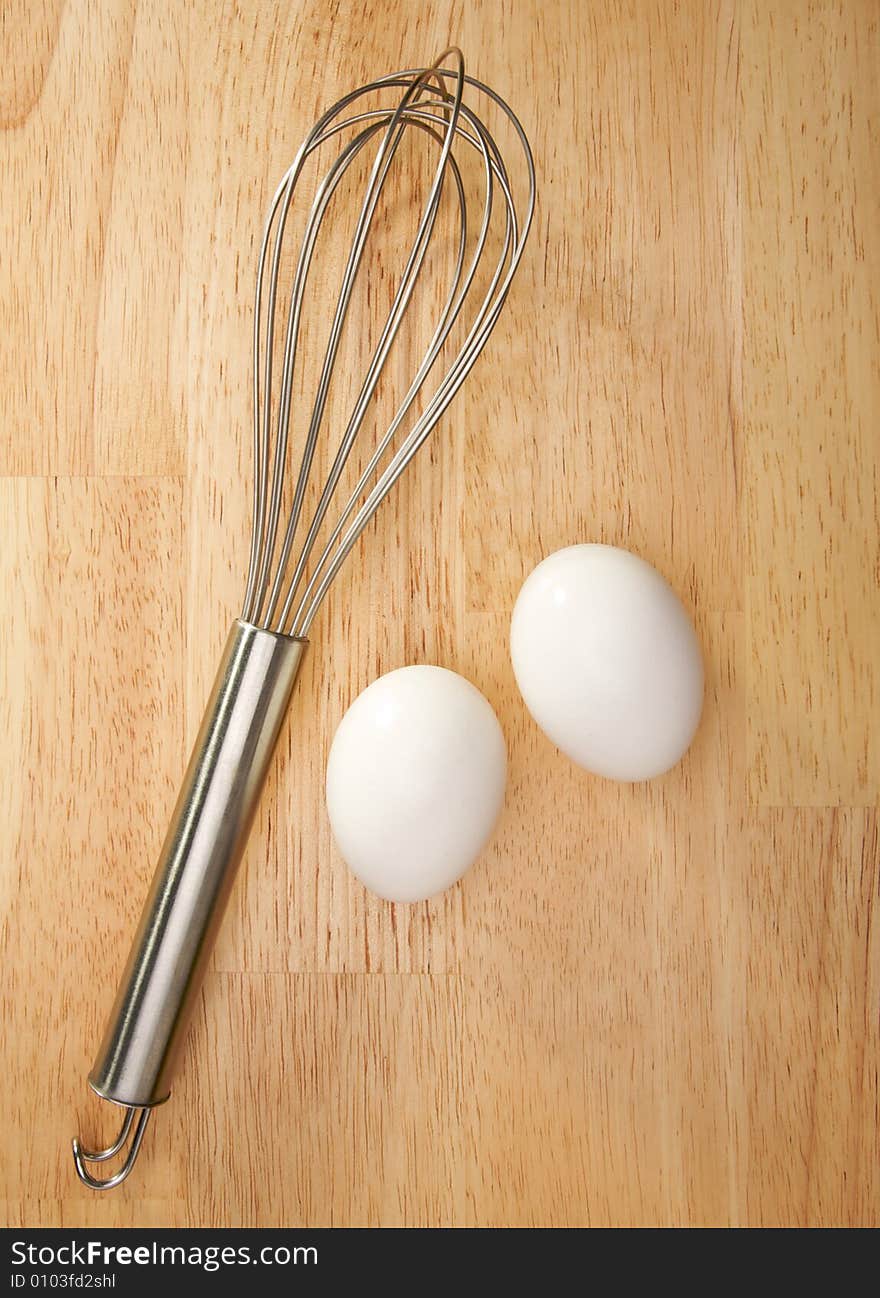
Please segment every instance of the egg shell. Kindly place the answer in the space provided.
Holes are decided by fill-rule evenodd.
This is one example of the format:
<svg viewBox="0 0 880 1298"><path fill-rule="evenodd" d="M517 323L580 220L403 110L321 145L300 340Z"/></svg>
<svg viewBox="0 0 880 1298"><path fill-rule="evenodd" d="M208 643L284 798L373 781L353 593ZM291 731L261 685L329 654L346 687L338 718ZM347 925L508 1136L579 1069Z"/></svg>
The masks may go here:
<svg viewBox="0 0 880 1298"><path fill-rule="evenodd" d="M481 693L460 675L437 666L420 665L401 668L380 677L358 696L339 723L328 758L326 788L328 812L336 844L354 874L370 889L388 901L413 902L432 896L454 884L469 868L488 841L502 807L506 776L506 750L502 731L493 710Z"/></svg>
<svg viewBox="0 0 880 1298"><path fill-rule="evenodd" d="M527 578L516 601L511 624L511 653L515 676L527 708L543 731L575 763L594 773L622 781L640 781L660 775L676 764L690 745L700 720L705 677L699 645L690 617L665 579L647 562L622 548L585 543L560 550L542 561Z"/></svg>

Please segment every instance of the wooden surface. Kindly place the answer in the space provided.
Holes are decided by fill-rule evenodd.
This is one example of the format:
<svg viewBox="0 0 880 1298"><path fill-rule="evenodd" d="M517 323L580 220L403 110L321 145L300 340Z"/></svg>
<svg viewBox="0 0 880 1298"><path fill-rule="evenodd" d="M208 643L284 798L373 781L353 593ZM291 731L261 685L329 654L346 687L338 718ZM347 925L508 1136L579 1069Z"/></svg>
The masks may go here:
<svg viewBox="0 0 880 1298"><path fill-rule="evenodd" d="M1 1195L9 1224L676 1224L880 1224L878 826L880 755L878 488L879 5L867 2L428 3L11 2L3 5L0 74L0 457L2 461L2 1008L4 1107ZM171 1103L156 1119L135 1175L114 1195L95 1197L73 1177L69 1137L108 1135L107 1113L84 1084L228 622L241 603L248 516L251 281L256 241L270 190L321 106L374 73L427 60L450 39L519 110L539 157L539 211L530 246L499 329L462 397L338 584L322 616ZM623 788L576 771L537 731L516 695L505 640L521 578L553 548L589 538L626 545L658 565L694 612L708 663L705 719L687 759L661 781ZM438 662L470 677L496 706L510 746L510 796L495 840L463 883L431 904L393 908L365 894L332 849L321 788L328 744L345 707L379 672L416 661Z"/></svg>

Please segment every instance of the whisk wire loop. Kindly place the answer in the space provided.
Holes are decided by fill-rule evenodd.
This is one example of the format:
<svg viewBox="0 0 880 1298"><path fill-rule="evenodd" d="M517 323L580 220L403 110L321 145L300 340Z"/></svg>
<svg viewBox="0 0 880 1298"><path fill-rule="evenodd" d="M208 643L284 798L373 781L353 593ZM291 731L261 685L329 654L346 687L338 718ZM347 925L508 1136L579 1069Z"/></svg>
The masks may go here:
<svg viewBox="0 0 880 1298"><path fill-rule="evenodd" d="M304 487L310 469L337 351L367 237L382 189L406 127L405 113L447 53L407 83L405 94L387 119L387 126L375 158L360 212L336 307L303 456L299 485ZM334 172L322 182L311 213L302 250L290 306L279 409L273 479L257 589L257 601L251 615L258 621L277 535L288 434L290 389L305 279L319 224L316 212L322 217L335 186L371 133L363 133L341 157ZM333 123L346 104L370 89L365 87L332 106L308 136L288 174L287 182L282 181L280 211L273 250L267 330L262 431L254 436L263 456L261 479L265 476L271 403L272 346L274 339L276 298L284 231L296 184L308 155L350 122ZM417 239L423 238L425 224L434 220L446 162L452 138L445 140L427 208ZM459 53L459 81L451 121L455 122L461 99L463 61ZM255 314L255 384L259 373L259 314ZM298 490L290 520L295 532L303 497ZM258 272L258 297L265 262L262 255ZM264 247L270 235L271 220L264 239Z"/></svg>
<svg viewBox="0 0 880 1298"><path fill-rule="evenodd" d="M535 166L523 127L503 99L483 83L465 74L462 52L451 47L429 67L384 76L346 95L326 111L306 138L273 197L260 251L254 309L254 505L249 567L242 619L290 636L305 637L336 575L375 513L455 397L495 326L517 267L534 212ZM415 131L438 147L438 156L418 222L385 319L309 518L302 519L345 326L379 202L404 137ZM291 504L281 525L291 437L293 393L309 278L321 229L337 189L357 158L371 145L375 151L332 313L315 395L303 437ZM452 183L455 259L448 290L414 376L377 441L315 559L316 544L407 313L428 253L448 181ZM272 391L284 237L294 196L311 153L351 131L317 186L297 253L287 308L279 392ZM464 96L471 89L489 98L512 128L524 154L528 194L519 206L501 148L481 115ZM467 305L488 246L499 195L503 210L498 259L465 327L463 339L431 394L425 394L426 384ZM456 144L476 153L482 172L482 210L470 254L469 204ZM366 97L399 91L393 104L350 111ZM422 405L405 433L401 429L421 396Z"/></svg>

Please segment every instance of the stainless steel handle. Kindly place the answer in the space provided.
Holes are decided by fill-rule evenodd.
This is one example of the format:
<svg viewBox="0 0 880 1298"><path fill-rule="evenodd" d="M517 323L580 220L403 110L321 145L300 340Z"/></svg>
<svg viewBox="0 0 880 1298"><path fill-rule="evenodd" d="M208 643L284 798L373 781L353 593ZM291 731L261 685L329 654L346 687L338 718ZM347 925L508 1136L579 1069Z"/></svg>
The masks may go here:
<svg viewBox="0 0 880 1298"><path fill-rule="evenodd" d="M231 630L100 1050L88 1080L95 1091L111 1101L134 1107L152 1106L168 1099L174 1064L243 852L306 643L237 621Z"/></svg>
<svg viewBox="0 0 880 1298"><path fill-rule="evenodd" d="M307 642L264 630L240 620L233 623L101 1046L88 1080L97 1094L128 1109L128 1127L135 1109L148 1110L168 1099L174 1067L245 845ZM111 1153L84 1151L74 1144L79 1174L96 1189L110 1185L82 1174L81 1160L101 1161Z"/></svg>

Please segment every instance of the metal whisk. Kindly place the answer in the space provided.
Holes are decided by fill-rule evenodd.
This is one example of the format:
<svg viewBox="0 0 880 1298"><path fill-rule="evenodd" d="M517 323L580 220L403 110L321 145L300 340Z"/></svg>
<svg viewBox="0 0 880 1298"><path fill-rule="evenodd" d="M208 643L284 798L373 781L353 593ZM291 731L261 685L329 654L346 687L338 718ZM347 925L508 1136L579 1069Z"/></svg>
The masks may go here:
<svg viewBox="0 0 880 1298"><path fill-rule="evenodd" d="M254 476L252 540L243 610L232 626L104 1038L88 1081L95 1092L125 1110L121 1130L110 1147L92 1151L73 1140L76 1171L92 1189L109 1189L125 1180L137 1157L151 1112L170 1095L171 1076L246 840L306 647L309 630L335 576L376 511L453 400L494 328L520 260L535 208L535 176L532 154L522 127L508 105L486 85L466 75L460 50L447 49L431 67L393 73L353 91L331 107L309 133L274 195L259 255L254 314ZM390 307L312 514L304 508L343 333L378 204L404 138L417 139L436 151L436 166ZM420 278L445 194L455 213L451 284L413 378L321 546L318 542L336 491L365 421ZM314 403L303 421L303 450L295 485L288 480L289 440L304 307L318 234L342 179L361 155L372 162L328 332ZM338 149L315 192L293 268L290 294L280 291L285 227L309 157L327 143ZM500 113L522 149L521 202L496 139L466 94ZM468 162L477 175L482 201L475 226L469 220ZM120 1170L102 1181L88 1169L126 1151ZM275 365L276 335L286 302L281 367Z"/></svg>

